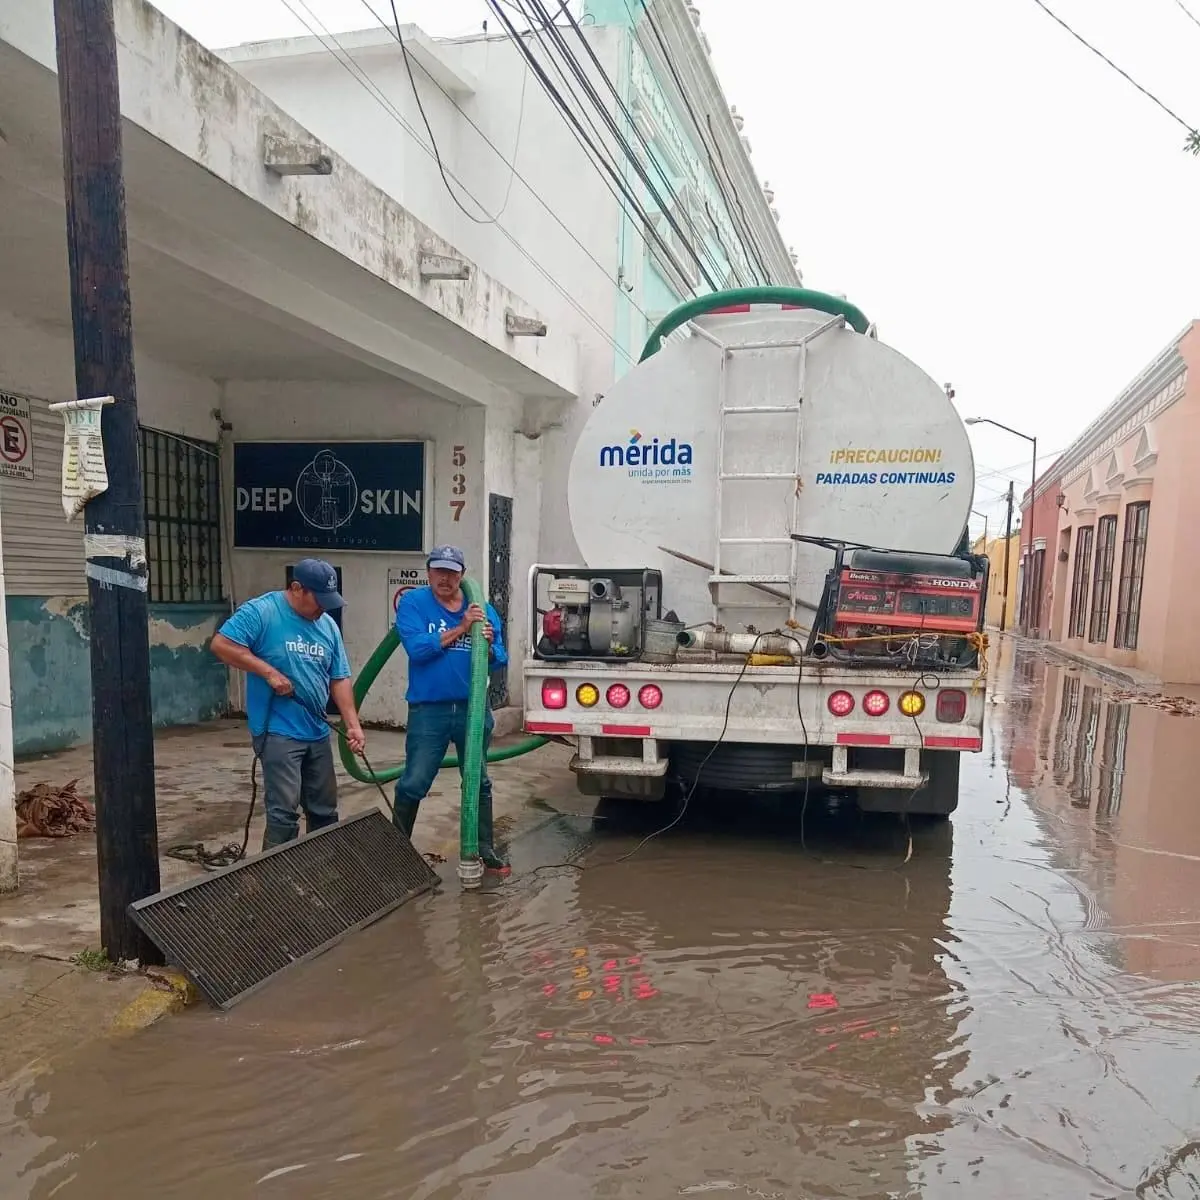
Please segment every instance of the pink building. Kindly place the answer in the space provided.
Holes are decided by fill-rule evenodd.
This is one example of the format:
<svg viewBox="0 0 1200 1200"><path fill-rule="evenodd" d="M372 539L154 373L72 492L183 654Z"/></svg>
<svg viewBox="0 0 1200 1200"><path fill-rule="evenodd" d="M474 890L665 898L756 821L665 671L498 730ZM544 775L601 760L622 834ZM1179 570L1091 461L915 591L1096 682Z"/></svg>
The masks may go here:
<svg viewBox="0 0 1200 1200"><path fill-rule="evenodd" d="M1113 664L1147 672L1167 683L1200 684L1200 548L1193 519L1200 519L1200 322L1191 322L1101 414L1038 481L1035 505L1033 591L1036 635ZM1029 528L1029 494L1023 499L1023 528Z"/></svg>
<svg viewBox="0 0 1200 1200"><path fill-rule="evenodd" d="M1036 497L1030 513L1030 492L1026 491L1021 501L1020 576L1016 627L1028 636L1045 639L1051 636L1056 600L1060 608L1062 588L1053 567L1057 543L1059 511L1058 498L1061 492L1060 459L1036 480Z"/></svg>

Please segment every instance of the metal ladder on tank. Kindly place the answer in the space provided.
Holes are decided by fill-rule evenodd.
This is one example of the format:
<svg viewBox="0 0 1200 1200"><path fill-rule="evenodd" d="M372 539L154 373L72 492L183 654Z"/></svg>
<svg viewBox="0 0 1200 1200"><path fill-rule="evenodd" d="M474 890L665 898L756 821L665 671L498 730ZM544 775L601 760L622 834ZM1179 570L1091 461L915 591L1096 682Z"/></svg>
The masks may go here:
<svg viewBox="0 0 1200 1200"><path fill-rule="evenodd" d="M720 627L722 608L775 608L782 599L787 599L789 620L795 622L799 605L798 586L799 545L789 534L798 531L801 487L802 418L809 346L828 331L845 325L845 316L837 315L797 340L770 341L728 346L693 324L693 331L722 350L720 375L713 574L709 578L709 589L713 604L713 623ZM734 354L773 349L800 349L800 359L795 403L760 405L731 405L727 403L727 365ZM727 470L724 456L727 426L730 417L744 418L794 413L793 470L780 472L741 472ZM773 535L728 537L724 531L723 506L726 484L764 480L792 481L794 485L789 528L783 536ZM735 545L788 547L788 573L741 574L726 572L722 569L722 548ZM779 594L779 600L721 604L721 588L731 587L769 589L786 584L787 592Z"/></svg>

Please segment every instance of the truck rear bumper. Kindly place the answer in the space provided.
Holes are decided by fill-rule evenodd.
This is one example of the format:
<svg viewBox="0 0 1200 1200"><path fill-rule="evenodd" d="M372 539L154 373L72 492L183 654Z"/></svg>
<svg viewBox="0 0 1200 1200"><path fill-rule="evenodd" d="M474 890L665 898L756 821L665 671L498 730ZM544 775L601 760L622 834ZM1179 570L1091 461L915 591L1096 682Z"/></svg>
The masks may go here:
<svg viewBox="0 0 1200 1200"><path fill-rule="evenodd" d="M570 769L577 774L607 775L634 778L658 779L666 775L668 768L668 758L660 754L658 741L650 737L641 742L641 756L618 754L596 754L595 738L581 736L578 740L578 752L570 762Z"/></svg>
<svg viewBox="0 0 1200 1200"><path fill-rule="evenodd" d="M822 781L831 787L916 789L925 786L929 779L929 772L921 769L919 748L905 748L902 771L875 769L851 769L848 764L848 748L844 746L834 746L832 765L822 771Z"/></svg>

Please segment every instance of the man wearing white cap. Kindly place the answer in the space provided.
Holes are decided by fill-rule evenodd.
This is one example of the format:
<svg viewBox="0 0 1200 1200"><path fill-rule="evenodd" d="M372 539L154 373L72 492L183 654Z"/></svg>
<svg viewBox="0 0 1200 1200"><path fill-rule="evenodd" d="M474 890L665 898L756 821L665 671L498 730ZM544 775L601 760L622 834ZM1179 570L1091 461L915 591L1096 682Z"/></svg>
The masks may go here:
<svg viewBox="0 0 1200 1200"><path fill-rule="evenodd" d="M465 754L470 687L471 627L476 621L483 622L483 635L489 643L489 665L492 670L507 665L500 618L492 606L469 605L461 587L465 566L463 550L452 546L436 546L427 559L428 586L405 593L397 609L396 630L409 657L408 710L405 769L395 786L394 820L398 828L411 837L421 802L430 789L449 746L453 743L461 766ZM486 871L507 875L511 869L494 844L492 785L484 761L479 794L479 851ZM495 723L488 708L484 732L484 755Z"/></svg>

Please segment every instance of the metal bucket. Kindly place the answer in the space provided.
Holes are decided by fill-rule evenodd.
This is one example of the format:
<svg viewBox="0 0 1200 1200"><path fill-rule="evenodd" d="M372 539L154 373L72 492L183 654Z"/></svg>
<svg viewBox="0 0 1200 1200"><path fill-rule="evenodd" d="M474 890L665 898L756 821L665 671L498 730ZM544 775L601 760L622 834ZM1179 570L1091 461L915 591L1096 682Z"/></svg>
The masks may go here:
<svg viewBox="0 0 1200 1200"><path fill-rule="evenodd" d="M642 657L644 661L659 663L670 663L676 660L678 648L678 636L685 628L684 623L661 620L646 620L645 627L645 638Z"/></svg>

